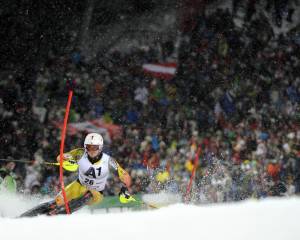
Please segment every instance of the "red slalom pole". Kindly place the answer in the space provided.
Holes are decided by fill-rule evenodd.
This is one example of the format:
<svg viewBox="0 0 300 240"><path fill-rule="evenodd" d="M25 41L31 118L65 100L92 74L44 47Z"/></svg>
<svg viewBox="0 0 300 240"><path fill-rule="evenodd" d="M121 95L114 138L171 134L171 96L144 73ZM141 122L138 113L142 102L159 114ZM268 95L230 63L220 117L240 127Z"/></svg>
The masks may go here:
<svg viewBox="0 0 300 240"><path fill-rule="evenodd" d="M188 201L188 199L190 192L192 184L195 174L196 169L198 165L200 155L202 151L201 147L199 146L196 153L194 160L194 164L191 177L190 178L190 179L187 189L185 196L185 203L189 202Z"/></svg>
<svg viewBox="0 0 300 240"><path fill-rule="evenodd" d="M74 91L70 90L69 93L64 120L63 127L61 135L60 154L60 174L59 178L61 186L63 196L65 204L65 206L67 214L70 214L70 211L66 194L64 186L63 175L63 161L64 145L66 132L67 124L69 113L73 92Z"/></svg>

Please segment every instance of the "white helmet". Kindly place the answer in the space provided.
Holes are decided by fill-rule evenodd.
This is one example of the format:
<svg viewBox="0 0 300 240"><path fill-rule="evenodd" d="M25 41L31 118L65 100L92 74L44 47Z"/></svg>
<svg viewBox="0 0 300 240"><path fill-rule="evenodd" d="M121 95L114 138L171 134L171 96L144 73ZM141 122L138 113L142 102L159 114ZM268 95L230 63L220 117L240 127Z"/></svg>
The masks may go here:
<svg viewBox="0 0 300 240"><path fill-rule="evenodd" d="M103 147L103 138L100 134L96 133L90 133L85 137L84 144L84 148L86 148L86 145L99 145L99 150L101 151Z"/></svg>

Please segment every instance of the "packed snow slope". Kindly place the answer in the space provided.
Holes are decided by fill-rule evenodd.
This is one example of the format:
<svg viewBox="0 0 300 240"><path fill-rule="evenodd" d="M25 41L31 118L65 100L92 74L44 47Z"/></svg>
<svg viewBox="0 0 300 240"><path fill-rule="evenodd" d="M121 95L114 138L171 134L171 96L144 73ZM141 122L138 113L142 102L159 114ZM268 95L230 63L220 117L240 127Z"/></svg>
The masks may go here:
<svg viewBox="0 0 300 240"><path fill-rule="evenodd" d="M200 206L179 204L173 205L156 210L110 213L98 213L92 214L88 211L81 211L68 216L59 216L51 217L41 216L33 218L20 218L16 219L7 217L0 217L0 221L1 239L41 239L45 240L64 239L80 240L87 239L99 239L103 240L118 239L143 240L166 239L225 240L263 240L270 239L275 240L279 239L300 240L300 225L299 221L300 213L300 198L295 197L280 199L275 198L257 201L253 200L236 203ZM13 208L18 209L18 205L16 203ZM14 203L6 202L7 205Z"/></svg>

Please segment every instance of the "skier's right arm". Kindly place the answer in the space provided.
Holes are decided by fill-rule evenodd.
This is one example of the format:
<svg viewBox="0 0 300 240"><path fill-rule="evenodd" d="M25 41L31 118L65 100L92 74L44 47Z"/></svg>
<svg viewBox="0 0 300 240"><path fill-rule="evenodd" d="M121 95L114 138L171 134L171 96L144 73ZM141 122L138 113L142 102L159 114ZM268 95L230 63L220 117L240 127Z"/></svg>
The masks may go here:
<svg viewBox="0 0 300 240"><path fill-rule="evenodd" d="M68 161L72 162L73 161L77 162L80 159L84 152L84 149L82 148L77 148L65 153L63 153L63 161ZM60 161L60 155L58 155L57 158L56 158L59 163Z"/></svg>

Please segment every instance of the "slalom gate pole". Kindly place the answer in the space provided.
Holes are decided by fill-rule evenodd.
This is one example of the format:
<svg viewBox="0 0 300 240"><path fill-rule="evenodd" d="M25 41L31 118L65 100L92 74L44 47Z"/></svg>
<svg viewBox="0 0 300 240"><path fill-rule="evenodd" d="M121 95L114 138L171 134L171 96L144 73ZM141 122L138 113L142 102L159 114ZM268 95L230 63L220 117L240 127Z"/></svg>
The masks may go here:
<svg viewBox="0 0 300 240"><path fill-rule="evenodd" d="M193 181L195 174L196 169L198 165L200 155L202 151L201 147L199 145L194 159L194 161L193 168L189 183L187 189L185 196L185 202L186 204L189 200L189 197Z"/></svg>
<svg viewBox="0 0 300 240"><path fill-rule="evenodd" d="M63 159L64 145L66 132L67 124L69 113L71 102L73 94L73 90L69 90L68 102L67 103L64 120L61 136L60 153L60 158L59 156L60 162L60 167L59 169L60 173L59 178L61 186L61 188L65 204L65 206L67 214L70 214L70 211L66 194L64 186L63 175Z"/></svg>

